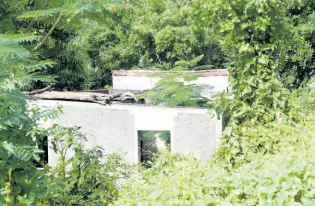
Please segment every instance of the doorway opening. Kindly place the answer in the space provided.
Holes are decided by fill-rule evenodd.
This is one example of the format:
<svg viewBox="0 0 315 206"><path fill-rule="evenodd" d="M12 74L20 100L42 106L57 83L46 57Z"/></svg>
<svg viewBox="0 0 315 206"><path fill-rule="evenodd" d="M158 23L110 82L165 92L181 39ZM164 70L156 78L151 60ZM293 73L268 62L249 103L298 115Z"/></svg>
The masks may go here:
<svg viewBox="0 0 315 206"><path fill-rule="evenodd" d="M154 161L154 157L160 152L164 150L170 150L171 140L171 135L170 131L166 130L140 130L142 131L138 131L139 145L139 154L140 162L146 167L150 167Z"/></svg>
<svg viewBox="0 0 315 206"><path fill-rule="evenodd" d="M42 150L44 152L39 154L39 161L34 160L33 163L37 168L43 168L47 163L48 165L48 137L46 136L42 138L39 142L38 149Z"/></svg>

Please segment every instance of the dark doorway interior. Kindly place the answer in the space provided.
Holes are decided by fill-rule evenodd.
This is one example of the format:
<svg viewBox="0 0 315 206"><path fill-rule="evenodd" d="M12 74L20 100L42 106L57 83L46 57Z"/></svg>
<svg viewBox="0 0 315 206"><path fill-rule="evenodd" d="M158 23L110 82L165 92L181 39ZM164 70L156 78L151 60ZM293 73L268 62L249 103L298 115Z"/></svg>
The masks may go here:
<svg viewBox="0 0 315 206"><path fill-rule="evenodd" d="M143 165L147 167L152 164L155 155L163 150L169 150L170 148L171 140L170 142L171 136L170 131L158 131L150 130L152 131L145 130L141 130L143 131L138 131L139 143L139 148L140 160Z"/></svg>
<svg viewBox="0 0 315 206"><path fill-rule="evenodd" d="M34 159L33 164L38 168L43 168L47 163L48 165L48 138L46 135L44 138L40 140L38 147L41 150L43 150L43 153L39 154L40 158L40 160L39 161L35 161Z"/></svg>

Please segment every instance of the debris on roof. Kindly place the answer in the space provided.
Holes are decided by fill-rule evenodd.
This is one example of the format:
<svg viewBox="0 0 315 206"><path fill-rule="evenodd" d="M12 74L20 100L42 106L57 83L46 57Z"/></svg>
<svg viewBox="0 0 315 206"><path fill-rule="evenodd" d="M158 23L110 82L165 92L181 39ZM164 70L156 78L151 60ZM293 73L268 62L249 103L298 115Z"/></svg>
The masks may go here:
<svg viewBox="0 0 315 206"><path fill-rule="evenodd" d="M38 99L51 100L56 100L73 101L92 102L105 105L113 102L122 103L143 103L143 100L138 100L135 98L135 94L131 92L121 92L113 94L107 94L96 92L76 92L62 91L64 92L56 91L45 91L45 92L32 95L34 97Z"/></svg>
<svg viewBox="0 0 315 206"><path fill-rule="evenodd" d="M143 99L138 100L135 94L139 94L153 87L153 83L150 81L143 81L138 82L138 80L134 78L130 78L133 80L126 80L126 84L133 84L137 86L131 88L131 86L126 87L124 84L122 88L113 86L114 89L110 90L100 90L78 91L52 91L53 87L49 86L45 87L45 88L29 92L24 92L24 94L29 95L35 98L40 99L52 100L75 101L91 102L100 104L104 105L114 103L133 103L144 104L146 101ZM169 73L171 72L167 71L141 70L113 70L112 73L113 77L118 76L144 77L153 75L154 74L165 74ZM229 74L227 69L214 69L212 70L181 71L171 73L186 73L196 74L200 77L225 76ZM217 91L205 91L208 95L206 96L212 96L212 93L225 90L227 86L227 82L222 84L218 84L218 81L216 81L217 85ZM209 80L204 80L199 84L204 84L208 85L213 80ZM145 86L138 87L141 82ZM114 82L115 84L115 78L113 78Z"/></svg>

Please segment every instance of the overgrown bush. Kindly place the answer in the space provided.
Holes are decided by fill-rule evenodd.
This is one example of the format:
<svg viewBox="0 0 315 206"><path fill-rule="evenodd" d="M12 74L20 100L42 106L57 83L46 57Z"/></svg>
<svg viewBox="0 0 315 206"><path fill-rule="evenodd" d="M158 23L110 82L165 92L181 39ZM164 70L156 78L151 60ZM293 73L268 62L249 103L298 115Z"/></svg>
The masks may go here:
<svg viewBox="0 0 315 206"><path fill-rule="evenodd" d="M149 100L148 103L159 105L160 104L170 106L205 106L208 100L208 95L206 95L206 91L213 89L213 86L205 85L206 84L198 85L192 82L198 79L198 74L190 73L185 73L185 71L193 70L197 69L197 65L205 55L201 55L191 60L184 61L184 60L176 62L174 68L170 69L168 73L163 74L159 74L151 75L160 78L153 88L137 96L137 98L143 98Z"/></svg>
<svg viewBox="0 0 315 206"><path fill-rule="evenodd" d="M151 168L142 172L137 178L129 182L124 187L119 199L114 205L315 205L315 176L313 175L315 171L315 115L314 111L308 114L299 124L289 125L282 122L275 122L269 125L263 126L259 125L249 131L250 136L244 138L244 142L248 142L248 148L255 148L258 150L251 150L246 152L248 162L244 162L236 168L228 168L224 161L201 162L189 156L184 156L177 154L165 154L158 158L154 166ZM217 154L222 155L227 151L219 150Z"/></svg>
<svg viewBox="0 0 315 206"><path fill-rule="evenodd" d="M151 168L143 171L135 178L127 182L114 205L245 205L315 205L315 154L315 113L314 84L309 84L308 87L294 91L288 101L290 108L286 113L278 116L275 120L264 124L257 124L250 127L238 127L242 132L243 136L236 141L221 139L220 144L212 160L208 161L200 161L191 156L166 153L159 157ZM233 158L236 162L230 162ZM242 148L240 153L239 148Z"/></svg>
<svg viewBox="0 0 315 206"><path fill-rule="evenodd" d="M84 137L75 129L55 126L51 128L44 128L39 122L55 118L60 111L61 107L46 109L42 109L33 105L19 89L24 88L39 80L50 83L54 81L51 77L41 75L41 71L53 62L47 61L38 61L35 55L25 48L25 43L37 40L38 36L30 34L6 34L0 36L0 120L0 205L12 206L19 205L104 205L116 199L119 187L118 182L129 174L130 170L129 165L123 161L119 154L104 155L101 149L83 150L82 143ZM53 138L50 140L54 150L60 157L56 167L40 170L35 166L42 162L40 156L43 152L40 148L46 134ZM74 150L74 158L67 159L67 150Z"/></svg>
<svg viewBox="0 0 315 206"><path fill-rule="evenodd" d="M25 48L26 42L36 41L38 37L31 34L2 34L0 37L0 133L0 205L34 205L38 198L36 195L40 190L39 184L41 180L33 163L34 160L39 160L39 156L42 151L38 149L39 144L44 136L45 130L39 125L38 121L42 118L51 118L55 117L58 110L41 110L37 108L30 109L24 95L20 92L19 88L24 88L38 80L45 81L51 81L51 77L39 75L46 66L52 63L48 61L38 61L35 55L33 55Z"/></svg>
<svg viewBox="0 0 315 206"><path fill-rule="evenodd" d="M57 126L54 126L52 133L57 135L53 136L51 140L52 147L58 156L57 164L53 167L46 167L42 174L46 176L41 196L41 203L45 205L106 205L114 201L118 195L121 182L125 180L134 171L131 165L124 161L122 154L118 153L106 154L101 147L97 147L90 149L84 149L83 144L85 140L84 136L77 130L72 128L65 128Z"/></svg>

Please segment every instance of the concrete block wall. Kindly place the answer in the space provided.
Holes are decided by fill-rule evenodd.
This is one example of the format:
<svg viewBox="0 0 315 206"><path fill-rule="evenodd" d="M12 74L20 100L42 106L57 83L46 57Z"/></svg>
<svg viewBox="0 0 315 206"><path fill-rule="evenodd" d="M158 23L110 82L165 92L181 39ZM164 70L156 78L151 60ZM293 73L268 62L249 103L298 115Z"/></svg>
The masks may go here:
<svg viewBox="0 0 315 206"><path fill-rule="evenodd" d="M70 127L77 126L81 127L81 132L85 133L87 138L86 147L100 146L108 152L115 152L121 150L127 153L125 157L128 162L139 162L139 146L138 131L145 130L169 130L171 134L171 150L187 154L191 153L196 155L199 159L206 159L210 158L217 144L217 142L222 130L222 125L221 121L215 119L209 114L207 109L193 108L165 107L138 105L131 104L127 105L121 104L106 105L106 106L92 103L44 100L39 100L35 102L40 106L50 107L60 105L63 107L63 112L58 119L45 123L48 125L57 124ZM49 153L49 164L54 165L56 160L56 156L50 148Z"/></svg>
<svg viewBox="0 0 315 206"><path fill-rule="evenodd" d="M174 143L174 151L186 154L193 153L198 159L209 159L213 153L215 149L220 135L222 130L222 125L221 121L212 119L211 115L203 114L185 114L181 113L176 117L174 119L173 139Z"/></svg>
<svg viewBox="0 0 315 206"><path fill-rule="evenodd" d="M127 110L111 109L104 108L84 107L69 105L63 105L63 112L57 120L52 121L52 123L64 126L71 127L76 126L81 127L80 131L87 136L87 141L84 145L88 148L98 145L104 148L106 152L112 153L117 151L120 149L129 153L132 154L133 148L136 147L134 140L133 142L134 122L134 117ZM133 157L131 155L127 155L126 158L129 161L133 161Z"/></svg>

